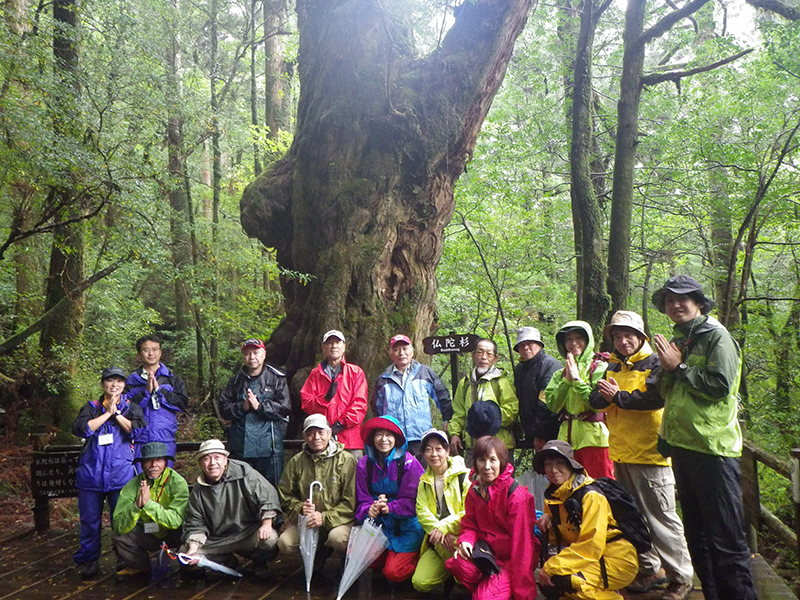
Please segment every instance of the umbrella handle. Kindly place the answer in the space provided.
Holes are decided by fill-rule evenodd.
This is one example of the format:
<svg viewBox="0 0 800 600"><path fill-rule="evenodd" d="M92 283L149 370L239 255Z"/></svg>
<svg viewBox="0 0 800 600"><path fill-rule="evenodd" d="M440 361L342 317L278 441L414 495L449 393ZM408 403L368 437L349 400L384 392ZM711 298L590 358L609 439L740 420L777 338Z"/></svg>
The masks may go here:
<svg viewBox="0 0 800 600"><path fill-rule="evenodd" d="M316 480L310 484L309 493L309 502L313 502L313 491L315 486L318 486L320 492L321 491L323 490L323 485L320 481Z"/></svg>

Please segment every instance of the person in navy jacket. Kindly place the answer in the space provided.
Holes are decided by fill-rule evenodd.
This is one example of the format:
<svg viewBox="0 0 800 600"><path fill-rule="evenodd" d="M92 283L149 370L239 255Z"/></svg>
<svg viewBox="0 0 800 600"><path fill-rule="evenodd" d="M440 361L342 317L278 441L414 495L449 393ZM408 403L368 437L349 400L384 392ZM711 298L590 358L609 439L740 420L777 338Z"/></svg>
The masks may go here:
<svg viewBox="0 0 800 600"><path fill-rule="evenodd" d="M103 395L96 400L90 401L81 408L73 424L73 434L86 440L76 472L76 482L81 528L79 540L81 545L73 558L81 568L82 577L91 578L99 573L98 559L100 555L103 503L107 499L112 517L121 490L134 475L132 431L144 427L146 422L140 407L122 397L126 376L125 371L118 367L111 367L103 370L101 377Z"/></svg>
<svg viewBox="0 0 800 600"><path fill-rule="evenodd" d="M135 458L140 458L142 445L156 441L166 444L169 456L175 456L176 449L177 415L188 408L188 399L184 381L173 373L167 366L160 362L162 354L160 337L151 334L139 338L136 343L137 355L143 365L128 376L124 393L126 397L142 408L147 424L146 428L134 432L135 444ZM170 460L167 466L172 467L174 462ZM137 473L141 471L137 463Z"/></svg>

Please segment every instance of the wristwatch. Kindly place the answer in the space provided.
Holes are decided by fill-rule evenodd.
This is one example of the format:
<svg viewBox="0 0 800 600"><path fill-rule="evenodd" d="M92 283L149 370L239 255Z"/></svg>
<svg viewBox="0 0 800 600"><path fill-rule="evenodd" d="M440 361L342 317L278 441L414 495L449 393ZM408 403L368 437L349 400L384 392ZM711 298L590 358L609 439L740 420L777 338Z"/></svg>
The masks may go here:
<svg viewBox="0 0 800 600"><path fill-rule="evenodd" d="M684 376L688 370L688 366L685 363L681 362L676 368L677 375L678 374Z"/></svg>

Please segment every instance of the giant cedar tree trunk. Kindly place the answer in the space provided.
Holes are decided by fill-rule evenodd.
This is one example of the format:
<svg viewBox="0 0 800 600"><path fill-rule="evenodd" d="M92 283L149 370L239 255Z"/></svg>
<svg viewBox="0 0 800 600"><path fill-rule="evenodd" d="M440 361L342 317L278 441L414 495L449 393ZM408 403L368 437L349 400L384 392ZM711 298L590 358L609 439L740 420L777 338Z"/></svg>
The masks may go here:
<svg viewBox="0 0 800 600"><path fill-rule="evenodd" d="M456 20L439 48L427 57L415 58L407 32L380 0L298 0L300 98L295 137L288 154L246 188L241 203L244 230L275 250L281 267L312 276L306 285L296 278L281 281L288 313L271 337L268 350L271 360L285 364L290 373L315 361L323 331L332 328L342 329L348 337L348 357L365 368L371 377L386 366L386 340L399 330L410 335L417 345L432 329L436 293L435 270L442 253L442 232L454 212L453 188L472 151L482 123L504 75L516 39L524 25L531 0L471 0L456 8Z"/></svg>

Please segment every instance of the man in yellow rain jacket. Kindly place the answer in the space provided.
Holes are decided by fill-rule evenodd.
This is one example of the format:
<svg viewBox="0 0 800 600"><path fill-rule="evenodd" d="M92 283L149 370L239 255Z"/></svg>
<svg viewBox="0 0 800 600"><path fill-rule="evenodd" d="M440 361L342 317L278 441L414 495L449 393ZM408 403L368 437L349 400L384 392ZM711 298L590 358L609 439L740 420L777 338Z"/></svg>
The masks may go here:
<svg viewBox="0 0 800 600"><path fill-rule="evenodd" d="M691 592L693 571L681 521L676 512L674 475L669 461L656 450L658 433L661 423L664 403L655 386L659 362L649 343L642 318L632 311L617 311L603 332L604 337L613 342L615 349L609 360L609 366L604 377L590 395L590 403L593 408L606 411L610 456L615 464L616 479L636 500L640 511L646 519L652 537L653 549L639 557L640 572L634 584L628 587L628 592L645 593L658 586L669 585L661 598L665 600L683 600ZM667 577L660 576L662 565Z"/></svg>

